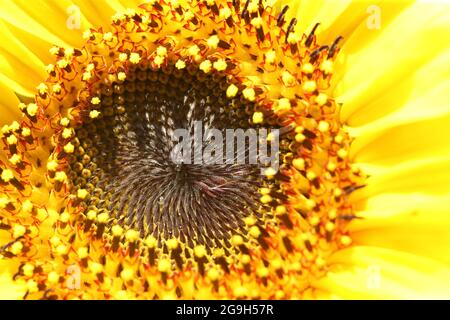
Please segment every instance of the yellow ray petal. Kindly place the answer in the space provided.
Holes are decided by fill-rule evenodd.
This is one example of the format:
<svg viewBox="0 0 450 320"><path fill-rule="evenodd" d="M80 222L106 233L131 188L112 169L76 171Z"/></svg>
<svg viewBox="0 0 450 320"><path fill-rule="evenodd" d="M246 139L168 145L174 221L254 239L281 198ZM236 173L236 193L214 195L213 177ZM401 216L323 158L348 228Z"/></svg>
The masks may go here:
<svg viewBox="0 0 450 320"><path fill-rule="evenodd" d="M20 112L18 108L19 101L17 97L10 88L0 83L0 127L6 124L10 124L11 122L20 118Z"/></svg>
<svg viewBox="0 0 450 320"><path fill-rule="evenodd" d="M387 167L376 166L359 163L358 165L371 176L367 181L368 186L354 193L353 200L366 199L378 194L393 192L394 193L415 193L419 192L431 195L445 195L449 193L450 177L450 171L448 170L450 163L450 156L415 160L401 163Z"/></svg>
<svg viewBox="0 0 450 320"><path fill-rule="evenodd" d="M419 120L416 122L404 124L400 124L392 128L381 130L373 135L363 134L358 136L351 148L352 158L358 162L369 163L384 166L395 165L402 162L418 159L435 158L450 155L450 141L449 137L450 115L450 109L447 115L435 118Z"/></svg>
<svg viewBox="0 0 450 320"><path fill-rule="evenodd" d="M447 211L450 206L450 195L438 196L433 196L416 193L409 194L383 194L371 197L365 205L365 209L357 214L364 219L354 221L349 226L354 244L381 247L407 252L431 258L450 264L450 216Z"/></svg>
<svg viewBox="0 0 450 320"><path fill-rule="evenodd" d="M375 114L381 115L381 112L390 113L378 119L356 128L350 128L353 134L357 139L352 147L354 153L364 153L363 148L369 150L368 145L380 140L382 135L386 135L390 129L390 136L395 139L397 134L404 136L405 132L402 128L394 128L401 125L405 129L412 129L410 134L415 134L414 126L416 122L419 130L426 130L426 127L435 128L439 121L446 127L445 120L433 119L431 118L444 117L450 113L450 96L448 93L450 89L450 68L445 67L450 58L450 50L446 50L437 57L426 64L422 67L417 69L414 75L406 78L400 83L376 99L367 103L364 108L364 112L360 114L359 118L368 117L376 117ZM393 99L391 98L396 95L403 98ZM364 161L364 155L357 159ZM429 143L435 143L430 139ZM387 153L382 154L383 158Z"/></svg>
<svg viewBox="0 0 450 320"><path fill-rule="evenodd" d="M346 70L332 80L337 84L338 100L344 103L342 114L342 118L354 126L362 124L393 111L390 105L399 106L403 104L392 102L399 99L404 101L406 92L391 91L391 104L377 108L372 108L372 115L367 115L365 108L371 100L375 100L400 83L422 65L431 60L447 48L450 38L448 31L448 23L450 16L450 11L442 7L441 3L435 5L422 3L417 3L405 10L388 25L381 24L379 35L365 47L361 47L368 35L375 30L368 29L364 24L359 26L345 44L340 55L340 59L344 60L343 66ZM409 88L412 90L421 88Z"/></svg>
<svg viewBox="0 0 450 320"><path fill-rule="evenodd" d="M1 19L27 32L36 34L41 38L51 43L63 46L67 46L70 41L66 41L71 37L69 30L64 27L67 18L62 12L55 10L55 6L44 2L40 3L36 2L32 3L25 1L19 1L15 2L11 1L4 1L0 15ZM48 19L49 15L53 19ZM66 4L70 4L66 0Z"/></svg>
<svg viewBox="0 0 450 320"><path fill-rule="evenodd" d="M0 44L0 82L11 89L13 91L25 96L33 96L36 85L45 78L44 66L41 60L35 55L18 39L8 30L4 23L0 22L0 30L2 34L2 40Z"/></svg>
<svg viewBox="0 0 450 320"><path fill-rule="evenodd" d="M332 270L323 278L313 284L317 288L330 291L346 299L448 299L450 295L448 289L450 285L450 271L449 266L430 259L398 251L380 248L358 246L336 252L330 260Z"/></svg>

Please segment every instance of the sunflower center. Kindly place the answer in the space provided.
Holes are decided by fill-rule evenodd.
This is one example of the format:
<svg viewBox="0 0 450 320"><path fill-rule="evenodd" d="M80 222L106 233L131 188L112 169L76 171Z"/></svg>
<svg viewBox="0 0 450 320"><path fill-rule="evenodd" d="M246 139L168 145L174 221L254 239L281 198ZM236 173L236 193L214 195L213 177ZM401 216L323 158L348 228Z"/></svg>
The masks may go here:
<svg viewBox="0 0 450 320"><path fill-rule="evenodd" d="M163 69L155 70L142 66L133 68L123 82L101 87L101 115L91 111L89 121L76 131L75 147L76 151L71 164L72 179L83 204L89 209L106 210L112 219L111 223L139 230L141 237L151 235L160 240L175 237L192 247L197 244L215 247L229 246L228 240L232 235L241 233L246 217L258 214L260 207L258 189L261 185L260 169L254 164L194 164L194 151L191 163L185 164L174 161L171 156L177 142L174 138L174 130L185 129L193 136L193 127L200 123L203 132L212 128L217 129L225 134L225 130L250 127L249 114L240 110L253 110L254 106L237 97L229 100L226 95L227 81L220 74L208 75L194 66L180 70L171 65ZM201 148L205 149L211 140L204 140Z"/></svg>

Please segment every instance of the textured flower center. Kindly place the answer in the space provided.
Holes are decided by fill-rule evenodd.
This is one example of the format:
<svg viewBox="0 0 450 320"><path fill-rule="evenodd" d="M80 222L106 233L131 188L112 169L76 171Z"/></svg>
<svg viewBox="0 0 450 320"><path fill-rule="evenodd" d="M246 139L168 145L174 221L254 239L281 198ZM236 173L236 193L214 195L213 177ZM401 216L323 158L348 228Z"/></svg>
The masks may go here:
<svg viewBox="0 0 450 320"><path fill-rule="evenodd" d="M20 103L23 119L2 128L0 162L0 229L5 230L10 240L0 246L0 257L19 261L16 279L24 281L31 298L298 298L307 294L309 283L327 272L327 257L336 250L351 243L346 226L356 216L348 195L364 184L365 175L352 165L348 156L351 139L339 119L339 107L334 100L330 82L341 36L329 45L318 45L314 34L318 26L298 32L295 19L287 20L287 6L279 12L262 1L207 1L185 2L151 1L134 10L115 15L109 32L92 28L84 33L86 44L82 49L52 47L56 62L47 67L49 78L38 86L34 103ZM198 120L203 130L213 128L222 133L229 129L283 128L279 143L277 171L271 165L244 163L204 164L174 162L170 155L174 148L173 131L188 128L189 135ZM69 266L79 268L80 287L66 287L73 270ZM206 148L210 142L203 140L201 148Z"/></svg>
<svg viewBox="0 0 450 320"><path fill-rule="evenodd" d="M73 141L75 148L70 170L76 193L85 190L89 191L81 200L88 210L106 210L114 222L108 223L138 229L142 238L151 235L159 240L176 238L192 247L197 243L209 247L231 246L228 241L232 234L243 233L244 219L251 216L261 216L258 189L262 184L259 167L253 164L195 164L193 154L191 163L179 164L170 157L177 143L173 138L175 130L183 128L192 133L196 123L202 124L202 133L211 128L218 129L225 136L226 130L250 127L249 115L243 109L254 110L254 105L241 100L241 94L229 100L226 94L227 82L222 74L208 75L193 65L187 69L179 70L172 64L161 70L153 70L141 65L130 70L125 81L101 88L99 109L101 114L92 113L88 122L77 129ZM206 140L201 147L205 149L208 145Z"/></svg>

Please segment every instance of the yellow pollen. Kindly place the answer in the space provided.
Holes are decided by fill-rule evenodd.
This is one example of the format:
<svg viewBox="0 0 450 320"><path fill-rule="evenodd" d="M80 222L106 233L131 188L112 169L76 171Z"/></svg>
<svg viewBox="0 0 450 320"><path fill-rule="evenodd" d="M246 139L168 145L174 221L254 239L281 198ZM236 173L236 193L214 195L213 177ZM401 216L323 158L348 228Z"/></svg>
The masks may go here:
<svg viewBox="0 0 450 320"><path fill-rule="evenodd" d="M109 42L109 41L113 40L113 34L110 32L106 32L105 34L104 32L103 38L104 40Z"/></svg>
<svg viewBox="0 0 450 320"><path fill-rule="evenodd" d="M330 232L334 230L335 229L335 225L331 222L327 222L325 226L326 231Z"/></svg>
<svg viewBox="0 0 450 320"><path fill-rule="evenodd" d="M244 264L249 264L251 261L251 259L249 255L245 254L243 256L242 254L241 261Z"/></svg>
<svg viewBox="0 0 450 320"><path fill-rule="evenodd" d="M245 88L242 92L242 93L244 97L245 98L250 101L255 101L255 92L253 88Z"/></svg>
<svg viewBox="0 0 450 320"><path fill-rule="evenodd" d="M92 77L91 72L87 71L83 73L82 78L84 81L87 81L91 79Z"/></svg>
<svg viewBox="0 0 450 320"><path fill-rule="evenodd" d="M27 281L26 286L27 289L29 293L35 293L39 290L37 282L34 280L31 279Z"/></svg>
<svg viewBox="0 0 450 320"><path fill-rule="evenodd" d="M114 225L111 229L113 235L117 237L122 235L123 233L123 229L122 227L118 225Z"/></svg>
<svg viewBox="0 0 450 320"><path fill-rule="evenodd" d="M58 166L58 163L54 160L50 160L52 161L47 162L47 170L55 172Z"/></svg>
<svg viewBox="0 0 450 320"><path fill-rule="evenodd" d="M317 175L312 171L308 171L306 175L307 179L311 181L317 178Z"/></svg>
<svg viewBox="0 0 450 320"><path fill-rule="evenodd" d="M99 97L94 97L91 99L91 103L94 105L96 105L100 104L101 101Z"/></svg>
<svg viewBox="0 0 450 320"><path fill-rule="evenodd" d="M145 245L150 248L155 248L157 244L157 239L152 236L148 236L145 240Z"/></svg>
<svg viewBox="0 0 450 320"><path fill-rule="evenodd" d="M171 268L171 264L170 262L167 258L163 258L159 260L158 265L158 271L165 273L169 272Z"/></svg>
<svg viewBox="0 0 450 320"><path fill-rule="evenodd" d="M22 159L21 155L19 154L15 154L9 158L9 162L14 165L16 165L20 163L21 163Z"/></svg>
<svg viewBox="0 0 450 320"><path fill-rule="evenodd" d="M291 108L291 104L289 100L290 99L284 98L280 98L282 99L279 99L276 107L276 111L281 112L289 111Z"/></svg>
<svg viewBox="0 0 450 320"><path fill-rule="evenodd" d="M60 49L60 48L56 46L52 46L54 47L51 47L49 51L51 53L49 54L56 55L59 53Z"/></svg>
<svg viewBox="0 0 450 320"><path fill-rule="evenodd" d="M309 221L312 226L317 226L320 222L320 218L318 216L314 216L310 218Z"/></svg>
<svg viewBox="0 0 450 320"><path fill-rule="evenodd" d="M218 60L214 62L213 67L218 71L222 71L226 70L227 66L227 64L225 60L223 59L218 59Z"/></svg>
<svg viewBox="0 0 450 320"><path fill-rule="evenodd" d="M68 212L64 212L59 216L59 220L64 223L67 223L70 219L70 214Z"/></svg>
<svg viewBox="0 0 450 320"><path fill-rule="evenodd" d="M186 63L182 60L180 59L176 61L175 67L179 70L181 70L185 68L186 67Z"/></svg>
<svg viewBox="0 0 450 320"><path fill-rule="evenodd" d="M89 251L87 247L79 247L77 251L77 256L78 254L79 258L83 259L88 257L89 253Z"/></svg>
<svg viewBox="0 0 450 320"><path fill-rule="evenodd" d="M64 147L64 151L69 154L72 154L73 153L75 148L73 144L71 142L67 143Z"/></svg>
<svg viewBox="0 0 450 320"><path fill-rule="evenodd" d="M139 232L131 229L127 231L125 235L127 241L132 242L134 242L139 239Z"/></svg>
<svg viewBox="0 0 450 320"><path fill-rule="evenodd" d="M295 140L298 142L302 142L307 138L301 133L297 133L295 136Z"/></svg>
<svg viewBox="0 0 450 320"><path fill-rule="evenodd" d="M167 56L167 48L163 46L159 46L156 50L157 55L160 56L164 57Z"/></svg>
<svg viewBox="0 0 450 320"><path fill-rule="evenodd" d="M248 226L253 226L257 221L255 217L253 216L248 216L250 217L246 217L244 220L244 223Z"/></svg>
<svg viewBox="0 0 450 320"><path fill-rule="evenodd" d="M21 102L18 106L19 110L23 111L22 112L26 110L27 106L27 105Z"/></svg>
<svg viewBox="0 0 450 320"><path fill-rule="evenodd" d="M340 144L342 143L344 138L342 138L344 137L340 134L336 136L334 140L335 140L336 143Z"/></svg>
<svg viewBox="0 0 450 320"><path fill-rule="evenodd" d="M26 231L26 228L22 225L15 225L13 228L13 236L14 238L18 238L24 235Z"/></svg>
<svg viewBox="0 0 450 320"><path fill-rule="evenodd" d="M68 138L72 137L73 133L73 129L69 128L64 128L62 133L62 137L65 139L69 139Z"/></svg>
<svg viewBox="0 0 450 320"><path fill-rule="evenodd" d="M289 35L287 40L289 44L293 45L297 43L298 43L299 39L299 38L295 32L291 32Z"/></svg>
<svg viewBox="0 0 450 320"><path fill-rule="evenodd" d="M265 53L265 62L269 64L274 64L276 60L276 54L274 50L272 50Z"/></svg>
<svg viewBox="0 0 450 320"><path fill-rule="evenodd" d="M218 273L217 269L213 268L209 270L208 271L207 275L208 277L211 281L215 281L218 280L219 276L219 271Z"/></svg>
<svg viewBox="0 0 450 320"><path fill-rule="evenodd" d="M16 255L17 255L22 252L23 246L24 245L20 242L18 241L12 244L10 249L11 253L15 254Z"/></svg>
<svg viewBox="0 0 450 320"><path fill-rule="evenodd" d="M225 252L224 252L223 248L215 248L213 251L213 256L217 258L220 257L224 256Z"/></svg>
<svg viewBox="0 0 450 320"><path fill-rule="evenodd" d="M335 188L333 192L333 195L336 197L340 197L342 194L342 189L338 188Z"/></svg>
<svg viewBox="0 0 450 320"><path fill-rule="evenodd" d="M100 223L104 223L108 222L109 218L109 217L108 213L104 212L100 214L97 217L97 221Z"/></svg>
<svg viewBox="0 0 450 320"><path fill-rule="evenodd" d="M69 125L70 124L70 120L67 118L63 118L60 120L60 124L65 127Z"/></svg>
<svg viewBox="0 0 450 320"><path fill-rule="evenodd" d="M257 238L260 236L261 232L257 226L252 226L249 231L249 233L252 237Z"/></svg>
<svg viewBox="0 0 450 320"><path fill-rule="evenodd" d="M275 211L277 215L282 215L286 213L287 211L286 207L282 205L278 205L275 210Z"/></svg>
<svg viewBox="0 0 450 320"><path fill-rule="evenodd" d="M93 220L96 219L97 215L97 212L93 210L89 210L86 215L86 216L89 220Z"/></svg>
<svg viewBox="0 0 450 320"><path fill-rule="evenodd" d="M37 104L33 103L29 103L31 104L28 104L26 111L27 111L27 114L33 117L37 115L38 109L38 108Z"/></svg>
<svg viewBox="0 0 450 320"><path fill-rule="evenodd" d="M296 169L301 171L305 169L305 160L302 158L297 158L292 161L293 166L296 168Z"/></svg>
<svg viewBox="0 0 450 320"><path fill-rule="evenodd" d="M305 82L302 87L305 92L307 93L311 93L315 91L317 87L317 85L315 81L313 80L309 80Z"/></svg>
<svg viewBox="0 0 450 320"><path fill-rule="evenodd" d="M332 210L331 208L328 214L329 219L335 219L337 216L337 210L333 208Z"/></svg>
<svg viewBox="0 0 450 320"><path fill-rule="evenodd" d="M315 99L315 103L316 102L318 106L322 106L326 104L328 99L328 96L327 95L323 93L319 93Z"/></svg>
<svg viewBox="0 0 450 320"><path fill-rule="evenodd" d="M16 136L15 135L11 135L5 140L7 140L7 144L10 145L16 145L18 141Z"/></svg>
<svg viewBox="0 0 450 320"><path fill-rule="evenodd" d="M171 250L173 250L177 248L178 248L178 240L176 238L172 238L166 241L166 243L167 247Z"/></svg>
<svg viewBox="0 0 450 320"><path fill-rule="evenodd" d="M83 200L86 199L89 193L86 189L79 189L77 192L77 196L78 198Z"/></svg>
<svg viewBox="0 0 450 320"><path fill-rule="evenodd" d="M254 112L252 119L254 124L259 124L263 122L264 117L262 112Z"/></svg>
<svg viewBox="0 0 450 320"><path fill-rule="evenodd" d="M62 88L62 86L58 83L57 83L53 85L52 90L55 94L59 94L61 92Z"/></svg>
<svg viewBox="0 0 450 320"><path fill-rule="evenodd" d="M55 177L54 179L59 182L65 182L67 180L67 176L65 172L61 171L59 171L55 173Z"/></svg>
<svg viewBox="0 0 450 320"><path fill-rule="evenodd" d="M68 62L66 59L62 59L57 62L58 67L62 69L66 68L69 64L69 60Z"/></svg>
<svg viewBox="0 0 450 320"><path fill-rule="evenodd" d="M16 121L14 121L10 126L11 131L15 132L19 130L20 128L20 124Z"/></svg>
<svg viewBox="0 0 450 320"><path fill-rule="evenodd" d="M50 64L45 67L46 72L50 74L51 73L55 71L55 66L52 64Z"/></svg>
<svg viewBox="0 0 450 320"><path fill-rule="evenodd" d="M165 59L164 57L158 55L153 59L153 63L157 66L159 67L164 63Z"/></svg>
<svg viewBox="0 0 450 320"><path fill-rule="evenodd" d="M44 94L47 93L48 89L47 85L43 83L40 83L36 88L40 94Z"/></svg>
<svg viewBox="0 0 450 320"><path fill-rule="evenodd" d="M9 169L5 169L1 174L1 178L4 182L8 182L12 180L13 178L14 180L14 175L12 171Z"/></svg>
<svg viewBox="0 0 450 320"><path fill-rule="evenodd" d="M95 274L99 274L103 272L103 266L99 263L95 262L91 262L93 263L90 263L89 267L92 273Z"/></svg>
<svg viewBox="0 0 450 320"><path fill-rule="evenodd" d="M251 25L252 25L256 28L261 27L261 26L263 23L263 21L261 17L256 17L251 20Z"/></svg>
<svg viewBox="0 0 450 320"><path fill-rule="evenodd" d="M207 60L205 60L200 64L199 69L206 73L209 73L211 69L212 65L211 61Z"/></svg>
<svg viewBox="0 0 450 320"><path fill-rule="evenodd" d="M338 157L342 159L346 158L348 153L347 152L345 149L339 149L337 153Z"/></svg>
<svg viewBox="0 0 450 320"><path fill-rule="evenodd" d="M324 121L320 121L318 125L318 130L323 133L328 132L330 125L328 122Z"/></svg>
<svg viewBox="0 0 450 320"><path fill-rule="evenodd" d="M184 15L185 20L188 21L194 18L194 16L195 16L193 12L189 11L186 11Z"/></svg>
<svg viewBox="0 0 450 320"><path fill-rule="evenodd" d="M89 30L85 30L82 35L83 39L86 39L84 40L91 38L92 36L92 32Z"/></svg>
<svg viewBox="0 0 450 320"><path fill-rule="evenodd" d="M248 10L250 13L256 13L258 11L259 7L259 1L257 0L252 0L250 3L249 1Z"/></svg>
<svg viewBox="0 0 450 320"><path fill-rule="evenodd" d="M128 55L125 53L120 53L118 59L119 57L119 61L124 62L128 59Z"/></svg>
<svg viewBox="0 0 450 320"><path fill-rule="evenodd" d="M35 268L32 264L27 263L23 266L22 270L25 276L29 277L33 276Z"/></svg>
<svg viewBox="0 0 450 320"><path fill-rule="evenodd" d="M321 63L320 68L320 70L324 72L326 74L331 74L333 71L333 62L330 60L325 60Z"/></svg>
<svg viewBox="0 0 450 320"><path fill-rule="evenodd" d="M64 53L65 57L69 58L73 56L75 52L74 48L67 48Z"/></svg>
<svg viewBox="0 0 450 320"><path fill-rule="evenodd" d="M194 247L194 253L196 257L201 258L205 256L207 252L206 253L206 248L202 245L196 245L198 246Z"/></svg>
<svg viewBox="0 0 450 320"><path fill-rule="evenodd" d="M226 93L228 98L230 98L235 97L238 91L238 87L236 85L232 84L231 83L227 89Z"/></svg>
<svg viewBox="0 0 450 320"><path fill-rule="evenodd" d="M31 130L29 128L25 127L23 127L21 132L22 136L27 137L31 135Z"/></svg>
<svg viewBox="0 0 450 320"><path fill-rule="evenodd" d="M58 274L54 271L51 271L48 275L47 280L48 278L49 283L54 284L58 283L58 282L60 278Z"/></svg>
<svg viewBox="0 0 450 320"><path fill-rule="evenodd" d="M269 273L269 269L264 267L259 267L256 271L258 276L262 278L264 278L268 277Z"/></svg>
<svg viewBox="0 0 450 320"><path fill-rule="evenodd" d="M243 236L238 235L234 235L233 237L232 235L231 242L233 246L237 246L242 245L244 241L242 237Z"/></svg>
<svg viewBox="0 0 450 320"><path fill-rule="evenodd" d="M118 80L120 81L124 81L126 78L126 73L124 72L119 72L117 76Z"/></svg>
<svg viewBox="0 0 450 320"><path fill-rule="evenodd" d="M351 244L352 243L352 239L348 236L347 235L343 235L342 237L341 235L340 242L345 246L347 246Z"/></svg>
<svg viewBox="0 0 450 320"><path fill-rule="evenodd" d="M197 56L199 54L200 50L198 46L196 45L194 45L190 47L189 46L188 53L191 56Z"/></svg>
<svg viewBox="0 0 450 320"><path fill-rule="evenodd" d="M225 19L229 18L231 15L231 10L227 7L225 7L220 9L219 14L220 18Z"/></svg>
<svg viewBox="0 0 450 320"><path fill-rule="evenodd" d="M92 110L91 112L90 110L89 116L91 119L95 119L99 117L100 113L100 112L96 110Z"/></svg>
<svg viewBox="0 0 450 320"><path fill-rule="evenodd" d="M123 280L128 281L132 280L134 276L134 272L133 270L129 268L125 268L121 273L120 275Z"/></svg>
<svg viewBox="0 0 450 320"><path fill-rule="evenodd" d="M263 195L260 199L261 203L266 204L271 202L272 201L272 197L269 195Z"/></svg>
<svg viewBox="0 0 450 320"><path fill-rule="evenodd" d="M290 73L288 71L284 71L281 76L283 84L288 87L295 85L296 81L295 77Z"/></svg>
<svg viewBox="0 0 450 320"><path fill-rule="evenodd" d="M310 74L314 72L314 67L311 63L307 63L302 66L302 72L306 74Z"/></svg>
<svg viewBox="0 0 450 320"><path fill-rule="evenodd" d="M220 41L217 35L214 35L212 36L207 39L207 45L212 49L216 49Z"/></svg>
<svg viewBox="0 0 450 320"><path fill-rule="evenodd" d="M271 167L264 170L264 175L267 177L272 177L278 172L273 168Z"/></svg>

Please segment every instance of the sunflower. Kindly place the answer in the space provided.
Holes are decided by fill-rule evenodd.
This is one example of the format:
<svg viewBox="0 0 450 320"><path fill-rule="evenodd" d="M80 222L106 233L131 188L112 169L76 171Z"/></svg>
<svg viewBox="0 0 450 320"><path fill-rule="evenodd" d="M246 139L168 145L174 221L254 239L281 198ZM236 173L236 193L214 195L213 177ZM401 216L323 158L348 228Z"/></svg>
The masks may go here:
<svg viewBox="0 0 450 320"><path fill-rule="evenodd" d="M406 1L366 1L152 0L146 2L127 0L42 2L39 6L18 0L1 5L0 116L0 297L38 299L188 299L447 298L450 286L449 157L449 37L450 12L448 4ZM191 128L197 120L224 133L228 129L280 129L277 169L271 164L175 164L169 156L174 144L170 136L178 128ZM265 138L273 144L274 135Z"/></svg>

